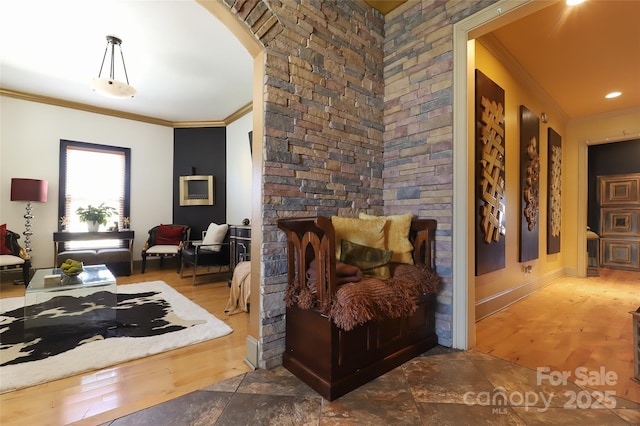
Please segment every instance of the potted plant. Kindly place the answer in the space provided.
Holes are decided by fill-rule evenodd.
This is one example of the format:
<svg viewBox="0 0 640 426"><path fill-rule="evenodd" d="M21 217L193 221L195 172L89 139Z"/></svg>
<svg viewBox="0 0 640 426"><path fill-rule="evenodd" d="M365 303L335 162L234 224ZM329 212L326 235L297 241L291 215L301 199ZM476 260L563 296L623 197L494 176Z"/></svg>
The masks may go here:
<svg viewBox="0 0 640 426"><path fill-rule="evenodd" d="M85 208L80 206L76 211L81 222L87 222L89 232L96 232L101 224L106 226L107 222L107 219L113 214L118 211L114 208L109 206L105 206L104 202L99 205L100 206L95 207L90 204Z"/></svg>

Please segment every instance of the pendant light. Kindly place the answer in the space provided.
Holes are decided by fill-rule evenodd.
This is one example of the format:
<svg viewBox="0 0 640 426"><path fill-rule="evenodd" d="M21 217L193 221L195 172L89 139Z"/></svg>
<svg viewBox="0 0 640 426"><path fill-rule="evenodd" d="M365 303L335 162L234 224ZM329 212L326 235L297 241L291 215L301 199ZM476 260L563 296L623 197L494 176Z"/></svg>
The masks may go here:
<svg viewBox="0 0 640 426"><path fill-rule="evenodd" d="M131 98L136 94L136 90L129 84L129 82L121 46L122 40L112 35L106 35L107 43L99 73L97 78L93 78L91 82L91 86L93 90L105 96L113 98ZM115 46L119 47L126 83L115 79L114 71L115 69ZM101 77L106 57L110 48L110 64L109 77Z"/></svg>

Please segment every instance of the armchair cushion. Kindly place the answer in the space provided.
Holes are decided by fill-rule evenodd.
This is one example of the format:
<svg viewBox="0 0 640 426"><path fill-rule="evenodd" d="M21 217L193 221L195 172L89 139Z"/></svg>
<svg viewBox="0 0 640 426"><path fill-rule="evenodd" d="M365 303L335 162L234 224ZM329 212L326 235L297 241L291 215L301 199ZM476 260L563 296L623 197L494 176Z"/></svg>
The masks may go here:
<svg viewBox="0 0 640 426"><path fill-rule="evenodd" d="M179 253L180 249L180 245L172 245L160 244L149 247L146 251L147 254L160 254L175 255Z"/></svg>
<svg viewBox="0 0 640 426"><path fill-rule="evenodd" d="M3 255L12 255L13 253L10 247L7 247L6 236L6 224L2 224L1 226L0 224L0 254Z"/></svg>
<svg viewBox="0 0 640 426"><path fill-rule="evenodd" d="M183 227L178 227L167 225L161 224L156 237L155 245L173 245L178 246L182 241L183 231Z"/></svg>
<svg viewBox="0 0 640 426"><path fill-rule="evenodd" d="M8 266L13 265L21 265L25 263L25 259L24 259L20 257L9 254L2 254L4 255L0 255L0 267Z"/></svg>
<svg viewBox="0 0 640 426"><path fill-rule="evenodd" d="M204 236L201 249L204 250L214 251L217 252L221 250L221 246L227 234L228 230L228 224L223 224L219 225L212 222L209 226Z"/></svg>

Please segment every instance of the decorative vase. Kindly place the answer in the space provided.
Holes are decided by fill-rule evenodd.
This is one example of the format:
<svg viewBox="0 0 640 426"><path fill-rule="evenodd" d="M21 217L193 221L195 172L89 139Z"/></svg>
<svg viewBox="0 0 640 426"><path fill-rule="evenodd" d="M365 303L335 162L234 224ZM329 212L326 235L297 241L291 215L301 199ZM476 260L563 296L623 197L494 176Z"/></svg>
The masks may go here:
<svg viewBox="0 0 640 426"><path fill-rule="evenodd" d="M100 224L99 222L87 222L89 232L97 232L99 228Z"/></svg>

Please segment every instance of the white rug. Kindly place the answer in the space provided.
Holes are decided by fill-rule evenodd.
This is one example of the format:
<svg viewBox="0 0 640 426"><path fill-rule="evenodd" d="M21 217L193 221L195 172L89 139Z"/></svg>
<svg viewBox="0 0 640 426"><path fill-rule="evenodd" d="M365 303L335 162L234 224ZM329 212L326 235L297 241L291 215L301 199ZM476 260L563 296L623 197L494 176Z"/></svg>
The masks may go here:
<svg viewBox="0 0 640 426"><path fill-rule="evenodd" d="M200 320L205 322L187 328L162 335L147 337L120 337L94 341L82 345L63 353L40 360L13 365L0 366L0 393L11 391L110 366L120 363L182 347L230 334L232 330L228 325L182 295L161 280L137 284L118 285L118 294L132 294L153 291L161 291L161 297L170 303L175 314L186 320ZM17 309L24 306L24 297L0 299L0 324L2 324L2 313Z"/></svg>

